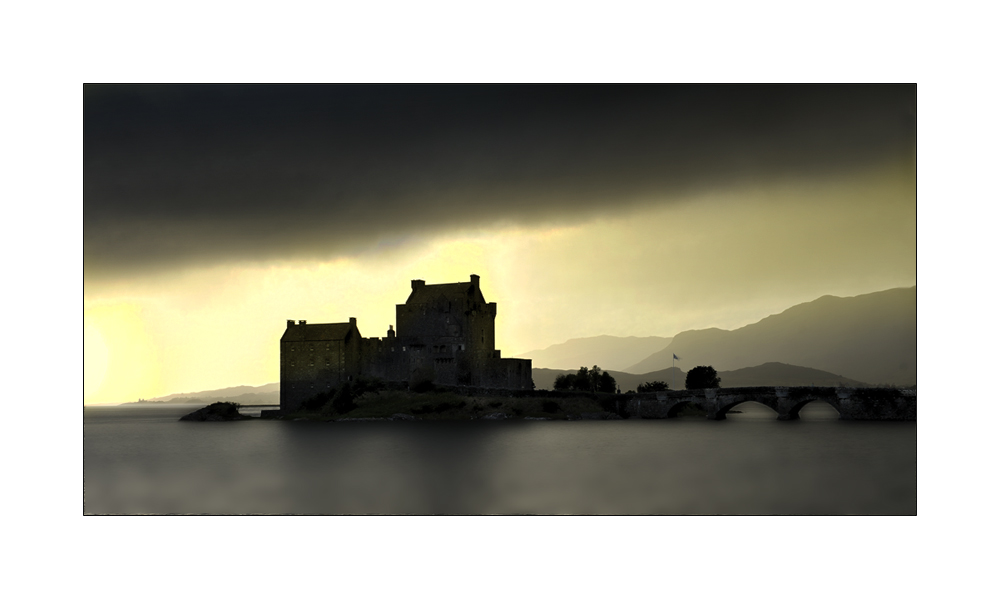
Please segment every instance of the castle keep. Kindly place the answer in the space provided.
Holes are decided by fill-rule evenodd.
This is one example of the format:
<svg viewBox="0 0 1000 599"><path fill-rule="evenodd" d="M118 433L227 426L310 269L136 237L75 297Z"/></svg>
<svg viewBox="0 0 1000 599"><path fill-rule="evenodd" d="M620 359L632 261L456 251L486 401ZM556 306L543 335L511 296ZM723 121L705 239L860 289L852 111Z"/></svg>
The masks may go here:
<svg viewBox="0 0 1000 599"><path fill-rule="evenodd" d="M290 320L280 341L280 400L282 412L294 411L303 401L360 377L370 377L413 384L426 380L438 384L511 389L532 389L531 361L526 359L501 358L501 352L495 348L496 302L487 303L480 290L479 277L471 274L470 282L428 285L422 280L413 280L407 303L396 306L396 331L391 325L384 338L363 338L353 317L347 323L315 324Z"/></svg>

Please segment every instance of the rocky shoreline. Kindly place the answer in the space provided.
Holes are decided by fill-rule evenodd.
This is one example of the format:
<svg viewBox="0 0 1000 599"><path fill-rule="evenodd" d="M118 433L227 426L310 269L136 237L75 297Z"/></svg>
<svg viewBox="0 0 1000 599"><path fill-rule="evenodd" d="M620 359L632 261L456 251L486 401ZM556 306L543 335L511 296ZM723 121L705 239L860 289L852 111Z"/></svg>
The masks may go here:
<svg viewBox="0 0 1000 599"><path fill-rule="evenodd" d="M247 420L254 418L251 416L239 413L239 404L232 402L216 402L181 417L179 421L208 422L217 422Z"/></svg>

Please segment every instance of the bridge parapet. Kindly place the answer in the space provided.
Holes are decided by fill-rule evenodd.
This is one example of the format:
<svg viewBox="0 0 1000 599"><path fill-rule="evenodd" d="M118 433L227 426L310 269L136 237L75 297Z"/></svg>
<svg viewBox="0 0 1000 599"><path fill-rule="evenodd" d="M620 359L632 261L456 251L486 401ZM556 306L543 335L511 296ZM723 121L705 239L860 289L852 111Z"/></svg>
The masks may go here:
<svg viewBox="0 0 1000 599"><path fill-rule="evenodd" d="M799 411L806 405L814 401L823 401L835 408L843 420L916 420L916 392L912 390L820 387L750 387L697 390L673 391L628 395L626 410L631 417L642 418L675 418L684 405L692 404L705 411L709 419L722 420L726 418L726 413L741 403L752 401L768 406L776 412L779 420L794 420L799 418Z"/></svg>

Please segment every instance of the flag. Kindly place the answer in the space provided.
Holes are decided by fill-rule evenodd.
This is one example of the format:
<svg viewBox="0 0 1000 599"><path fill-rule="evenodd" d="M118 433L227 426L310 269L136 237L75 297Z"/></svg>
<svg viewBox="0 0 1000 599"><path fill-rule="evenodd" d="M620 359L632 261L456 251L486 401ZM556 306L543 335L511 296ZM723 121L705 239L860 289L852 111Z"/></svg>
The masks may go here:
<svg viewBox="0 0 1000 599"><path fill-rule="evenodd" d="M680 360L680 358L674 354L673 355L673 359L676 360Z"/></svg>

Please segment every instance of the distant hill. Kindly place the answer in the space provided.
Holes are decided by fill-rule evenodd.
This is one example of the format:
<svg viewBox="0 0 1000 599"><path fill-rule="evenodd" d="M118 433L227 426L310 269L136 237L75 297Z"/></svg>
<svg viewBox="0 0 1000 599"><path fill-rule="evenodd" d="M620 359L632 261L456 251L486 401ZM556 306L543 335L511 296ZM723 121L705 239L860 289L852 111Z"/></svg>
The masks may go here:
<svg viewBox="0 0 1000 599"><path fill-rule="evenodd" d="M842 385L846 387L866 387L866 383L816 369L774 362L770 362L758 366L720 372L720 388L764 386L802 386L835 387Z"/></svg>
<svg viewBox="0 0 1000 599"><path fill-rule="evenodd" d="M233 401L245 405L265 405L278 404L280 395L280 383L272 383L256 387L248 386L241 386L197 392L175 394L144 400L148 402L153 402L183 404L209 404L218 401Z"/></svg>
<svg viewBox="0 0 1000 599"><path fill-rule="evenodd" d="M761 386L814 386L834 387L842 385L848 387L866 387L865 383L815 369L773 362L731 371L718 371L721 381L719 385L723 388ZM639 384L658 380L667 382L671 389L684 389L686 372L675 367L638 375L624 372L609 371L622 391L635 390ZM578 370L532 369L533 379L537 389L551 389L558 375L574 373Z"/></svg>
<svg viewBox="0 0 1000 599"><path fill-rule="evenodd" d="M621 337L602 335L603 336L571 339L563 343L553 345L545 349L528 352L515 357L531 359L534 367L545 368L578 369L582 366L591 367L596 364L602 368L617 369L623 370L628 366L666 347L672 340L668 337Z"/></svg>
<svg viewBox="0 0 1000 599"><path fill-rule="evenodd" d="M916 287L894 289L847 298L824 296L811 302L797 305L750 325L731 331L712 329L688 331L677 334L667 347L626 368L633 372L651 372L670 367L673 353L680 357L685 368L709 364L718 371L743 369L750 366L771 362L796 365L840 374L854 380L872 384L916 385L916 321Z"/></svg>

